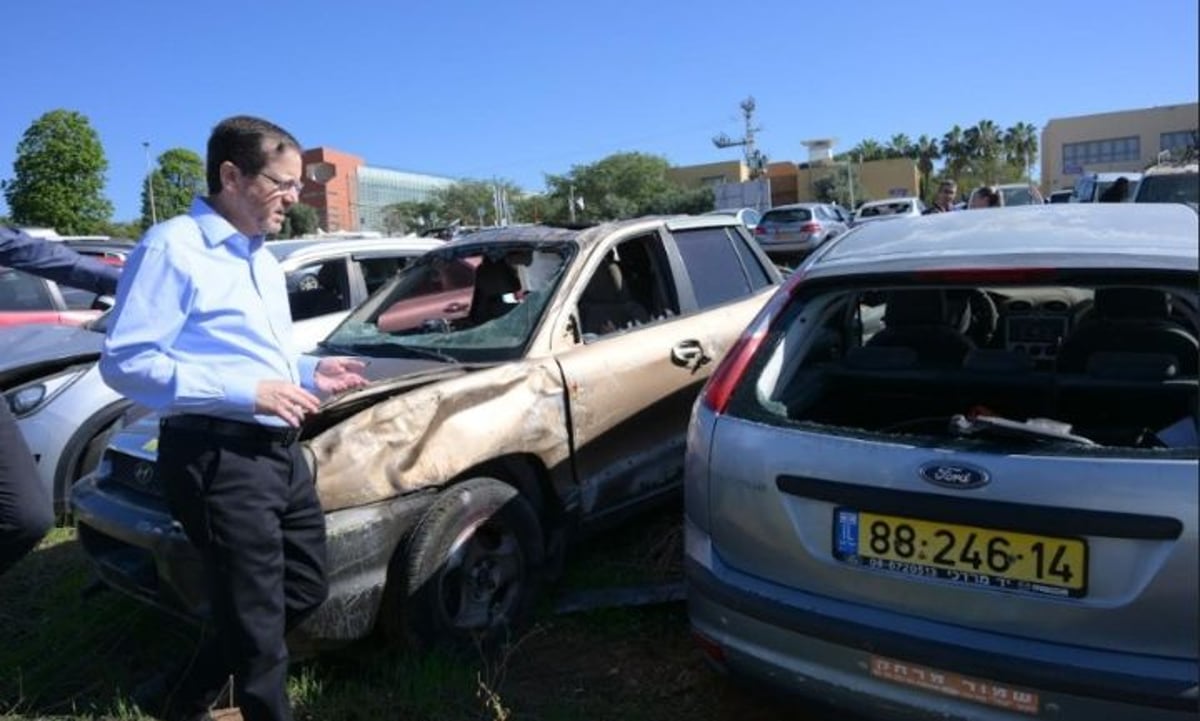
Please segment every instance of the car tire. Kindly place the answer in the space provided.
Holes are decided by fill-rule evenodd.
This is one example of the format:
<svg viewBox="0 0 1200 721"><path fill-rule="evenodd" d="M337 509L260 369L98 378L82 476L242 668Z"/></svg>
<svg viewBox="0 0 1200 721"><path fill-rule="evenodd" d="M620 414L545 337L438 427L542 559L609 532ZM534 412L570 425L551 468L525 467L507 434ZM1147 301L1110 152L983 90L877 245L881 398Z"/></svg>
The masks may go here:
<svg viewBox="0 0 1200 721"><path fill-rule="evenodd" d="M533 506L512 486L493 478L475 478L446 488L425 512L392 564L391 574L402 574L389 579L389 585L402 592L392 594L383 611L387 616L384 628L388 635L422 651L437 648L460 650L495 647L516 639L514 634L528 621L538 594L544 554L542 528Z"/></svg>

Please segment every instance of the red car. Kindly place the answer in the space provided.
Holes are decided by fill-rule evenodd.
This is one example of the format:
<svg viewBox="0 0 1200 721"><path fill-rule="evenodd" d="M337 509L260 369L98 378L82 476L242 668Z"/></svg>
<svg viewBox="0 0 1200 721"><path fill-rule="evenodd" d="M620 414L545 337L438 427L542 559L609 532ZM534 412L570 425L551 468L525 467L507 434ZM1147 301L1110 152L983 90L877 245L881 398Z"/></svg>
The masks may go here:
<svg viewBox="0 0 1200 721"><path fill-rule="evenodd" d="M80 325L99 316L112 303L107 297L83 290L63 287L51 281L20 271L0 266L0 327L31 323L42 323Z"/></svg>

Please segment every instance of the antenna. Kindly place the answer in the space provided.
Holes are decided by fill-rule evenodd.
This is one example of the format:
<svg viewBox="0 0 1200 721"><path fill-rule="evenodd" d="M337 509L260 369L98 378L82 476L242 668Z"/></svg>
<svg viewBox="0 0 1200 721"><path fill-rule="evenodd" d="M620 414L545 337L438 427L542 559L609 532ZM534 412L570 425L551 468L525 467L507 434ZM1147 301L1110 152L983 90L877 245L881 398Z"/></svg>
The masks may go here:
<svg viewBox="0 0 1200 721"><path fill-rule="evenodd" d="M758 178L764 173L767 160L766 156L755 147L755 133L763 129L759 126L755 126L753 122L753 115L756 108L756 103L753 96L749 96L739 104L744 116L745 130L744 138L734 140L723 132L713 137L712 142L718 148L725 148L743 145L745 161L750 171L751 178Z"/></svg>

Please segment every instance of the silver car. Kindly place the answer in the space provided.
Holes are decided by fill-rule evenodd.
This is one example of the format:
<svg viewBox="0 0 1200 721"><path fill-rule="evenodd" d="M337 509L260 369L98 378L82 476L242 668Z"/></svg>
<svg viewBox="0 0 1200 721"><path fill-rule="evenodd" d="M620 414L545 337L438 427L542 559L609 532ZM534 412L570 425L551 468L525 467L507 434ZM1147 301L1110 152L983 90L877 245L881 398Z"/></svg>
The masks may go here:
<svg viewBox="0 0 1200 721"><path fill-rule="evenodd" d="M693 410L685 469L685 562L690 623L706 654L728 672L856 708L878 718L1116 720L1144 721L1196 718L1198 670L1198 379L1200 316L1196 213L1184 206L1061 204L930 216L868 225L824 246L780 289L713 373Z"/></svg>
<svg viewBox="0 0 1200 721"><path fill-rule="evenodd" d="M132 403L105 385L96 366L107 325L107 314L78 328L44 325L31 325L0 329L0 347L7 348L0 365L0 388L35 458L41 481L52 489L57 513L64 512L71 484L97 466L104 448ZM439 240L407 237L343 240L304 239L272 242L267 245L284 268L294 320L297 346L310 350L374 289L391 278L409 260L445 243Z"/></svg>
<svg viewBox="0 0 1200 721"><path fill-rule="evenodd" d="M771 208L763 214L754 230L755 237L764 251L770 254L807 254L823 243L846 231L848 227L839 209L823 203L797 203Z"/></svg>

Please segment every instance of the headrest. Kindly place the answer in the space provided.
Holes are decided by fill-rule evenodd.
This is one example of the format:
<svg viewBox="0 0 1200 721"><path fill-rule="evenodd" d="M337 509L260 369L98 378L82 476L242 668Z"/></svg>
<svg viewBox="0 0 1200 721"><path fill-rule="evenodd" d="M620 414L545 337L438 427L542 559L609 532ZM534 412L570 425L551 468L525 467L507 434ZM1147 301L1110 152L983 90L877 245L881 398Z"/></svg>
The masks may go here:
<svg viewBox="0 0 1200 721"><path fill-rule="evenodd" d="M597 271L583 292L582 298L585 302L594 303L604 303L619 302L625 299L625 291L623 277L619 266L614 261L605 261Z"/></svg>
<svg viewBox="0 0 1200 721"><path fill-rule="evenodd" d="M484 260L476 269L475 276L475 294L480 297L499 296L520 290L520 281L515 272L508 264L503 261Z"/></svg>
<svg viewBox="0 0 1200 721"><path fill-rule="evenodd" d="M1113 319L1164 319L1169 317L1171 309L1168 296L1165 292L1143 288L1118 287L1096 289L1094 296L1094 306L1097 314L1101 317Z"/></svg>
<svg viewBox="0 0 1200 721"><path fill-rule="evenodd" d="M884 321L890 327L928 325L946 325L947 304L944 292L940 290L913 289L893 291L888 294Z"/></svg>

